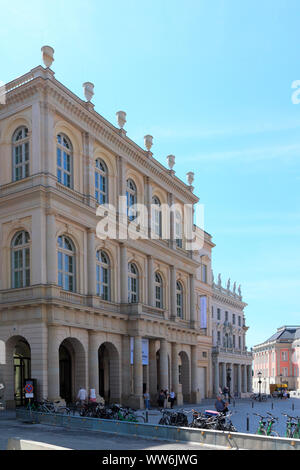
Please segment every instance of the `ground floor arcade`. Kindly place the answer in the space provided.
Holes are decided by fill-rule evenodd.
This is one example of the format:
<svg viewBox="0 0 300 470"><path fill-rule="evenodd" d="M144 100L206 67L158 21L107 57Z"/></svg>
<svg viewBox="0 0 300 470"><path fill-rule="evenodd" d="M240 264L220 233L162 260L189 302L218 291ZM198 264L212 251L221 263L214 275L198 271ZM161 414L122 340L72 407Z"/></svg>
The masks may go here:
<svg viewBox="0 0 300 470"><path fill-rule="evenodd" d="M248 362L244 362L239 358L234 359L222 358L221 357L213 360L213 389L215 395L219 394L220 389L223 390L226 386L230 391L231 395L239 397L244 393L252 393L252 364Z"/></svg>
<svg viewBox="0 0 300 470"><path fill-rule="evenodd" d="M136 407L143 407L143 393L149 391L152 403L156 404L158 391L162 389L175 390L178 404L200 402L203 388L201 385L202 375L198 365L198 355L197 344L191 344L189 335L186 335L187 342L174 341L174 337L164 333L163 338L144 334L121 334L110 332L96 331L59 325L48 325L41 323L28 325L24 324L6 328L1 328L0 339L5 345L5 364L1 366L5 382L5 400L8 407L24 404L24 381L29 378L36 380L37 398L62 399L68 402L75 400L80 387L88 389L95 388L98 396L102 396L108 403L117 402Z"/></svg>

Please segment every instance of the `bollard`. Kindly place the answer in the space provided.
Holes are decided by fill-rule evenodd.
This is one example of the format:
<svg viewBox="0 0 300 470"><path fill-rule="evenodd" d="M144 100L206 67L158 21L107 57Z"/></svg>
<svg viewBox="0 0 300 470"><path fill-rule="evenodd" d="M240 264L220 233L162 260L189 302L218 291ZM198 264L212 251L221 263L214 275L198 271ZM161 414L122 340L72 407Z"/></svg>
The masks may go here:
<svg viewBox="0 0 300 470"><path fill-rule="evenodd" d="M254 407L254 401L252 401L252 410Z"/></svg>
<svg viewBox="0 0 300 470"><path fill-rule="evenodd" d="M149 421L149 414L147 409L146 414L146 423L150 422Z"/></svg>
<svg viewBox="0 0 300 470"><path fill-rule="evenodd" d="M272 410L274 409L274 405L273 401L271 406Z"/></svg>
<svg viewBox="0 0 300 470"><path fill-rule="evenodd" d="M292 409L294 412L295 407L293 402L292 405Z"/></svg>
<svg viewBox="0 0 300 470"><path fill-rule="evenodd" d="M247 415L246 425L246 429L248 433L250 428L249 425L249 415Z"/></svg>

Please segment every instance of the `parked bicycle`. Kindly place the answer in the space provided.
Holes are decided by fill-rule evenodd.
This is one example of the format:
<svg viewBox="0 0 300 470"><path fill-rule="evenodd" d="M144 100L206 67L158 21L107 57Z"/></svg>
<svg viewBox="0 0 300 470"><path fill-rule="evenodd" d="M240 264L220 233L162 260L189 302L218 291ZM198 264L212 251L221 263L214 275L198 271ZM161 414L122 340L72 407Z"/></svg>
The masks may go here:
<svg viewBox="0 0 300 470"><path fill-rule="evenodd" d="M188 419L184 411L185 410L172 411L164 409L159 410L163 415L159 421L158 425L165 425L183 427L188 427Z"/></svg>
<svg viewBox="0 0 300 470"><path fill-rule="evenodd" d="M281 414L287 418L286 424L286 428L285 437L290 438L294 438L299 439L300 437L300 417L296 417L290 416L284 413Z"/></svg>
<svg viewBox="0 0 300 470"><path fill-rule="evenodd" d="M277 437L280 435L275 431L272 429L277 420L278 422L278 418L272 415L271 413L267 412L268 417L265 417L261 415L254 413L254 415L259 417L260 418L256 434L261 435Z"/></svg>

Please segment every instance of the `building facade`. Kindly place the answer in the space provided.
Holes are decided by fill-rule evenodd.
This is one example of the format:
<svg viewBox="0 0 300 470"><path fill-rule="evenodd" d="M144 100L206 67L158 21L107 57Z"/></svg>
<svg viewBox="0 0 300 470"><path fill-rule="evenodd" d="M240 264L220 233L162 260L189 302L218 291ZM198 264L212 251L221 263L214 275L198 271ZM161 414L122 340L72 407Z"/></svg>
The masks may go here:
<svg viewBox="0 0 300 470"><path fill-rule="evenodd" d="M212 287L212 304L211 308L212 326L212 355L213 377L213 386L214 394L218 394L224 387L228 387L232 396L240 397L252 391L252 353L247 350L246 341L246 333L248 329L246 322L244 311L247 304L243 302L240 287L236 290L236 283L231 290L230 279L226 288L222 287L221 278L219 274L217 285L213 280Z"/></svg>
<svg viewBox="0 0 300 470"><path fill-rule="evenodd" d="M300 366L300 326L285 326L278 328L276 333L263 343L253 347L254 366L253 388L256 393L263 393L270 394L270 384L287 384L290 390L300 390L300 384L299 374Z"/></svg>
<svg viewBox="0 0 300 470"><path fill-rule="evenodd" d="M124 113L118 113L119 128L115 127L96 112L90 100L93 94L93 84L84 84L86 101L81 99L59 82L50 68L40 66L6 85L6 102L0 106L0 339L5 351L5 364L1 365L5 379L5 398L8 407L24 403L23 387L25 378L37 379L37 398L74 400L80 386L94 389L109 402L119 402L137 407L143 407L143 393L148 390L154 403L160 388L175 390L178 405L184 401L196 403L211 391L209 371L211 339L207 317L201 328L198 313L198 296L211 295L207 280L197 280L200 253L199 249L187 249L183 225L187 223L184 209L185 205L193 206L198 200L193 191L191 174L187 185L177 178L172 166L172 157L168 169L155 160L151 151L151 136L145 136L146 151L128 138L124 129ZM105 238L105 225L97 209L106 203L111 205L107 212L119 222L118 236ZM142 230L157 236L147 240L122 236L124 219L134 233ZM137 203L149 208L147 220L138 225L133 209ZM170 236L161 239L164 217L169 217ZM210 255L201 262L202 270L210 271ZM166 215L162 207L177 206ZM212 247L210 237L206 236L205 246ZM206 305L208 315L209 299ZM125 201L125 207L119 201Z"/></svg>

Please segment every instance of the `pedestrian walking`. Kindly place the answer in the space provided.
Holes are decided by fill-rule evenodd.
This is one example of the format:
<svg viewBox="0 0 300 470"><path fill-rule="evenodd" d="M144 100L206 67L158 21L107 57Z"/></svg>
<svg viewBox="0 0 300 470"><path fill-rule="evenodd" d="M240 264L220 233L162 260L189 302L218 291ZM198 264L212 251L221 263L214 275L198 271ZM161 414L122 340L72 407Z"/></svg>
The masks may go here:
<svg viewBox="0 0 300 470"><path fill-rule="evenodd" d="M173 408L176 397L175 393L172 389L169 395L168 401L170 402L171 408L172 410Z"/></svg>
<svg viewBox="0 0 300 470"><path fill-rule="evenodd" d="M81 386L78 393L77 398L77 399L81 405L85 404L85 403L87 399L87 392L85 388Z"/></svg>
<svg viewBox="0 0 300 470"><path fill-rule="evenodd" d="M91 403L96 403L97 399L96 397L96 393L95 389L90 389L90 393L89 400Z"/></svg>

